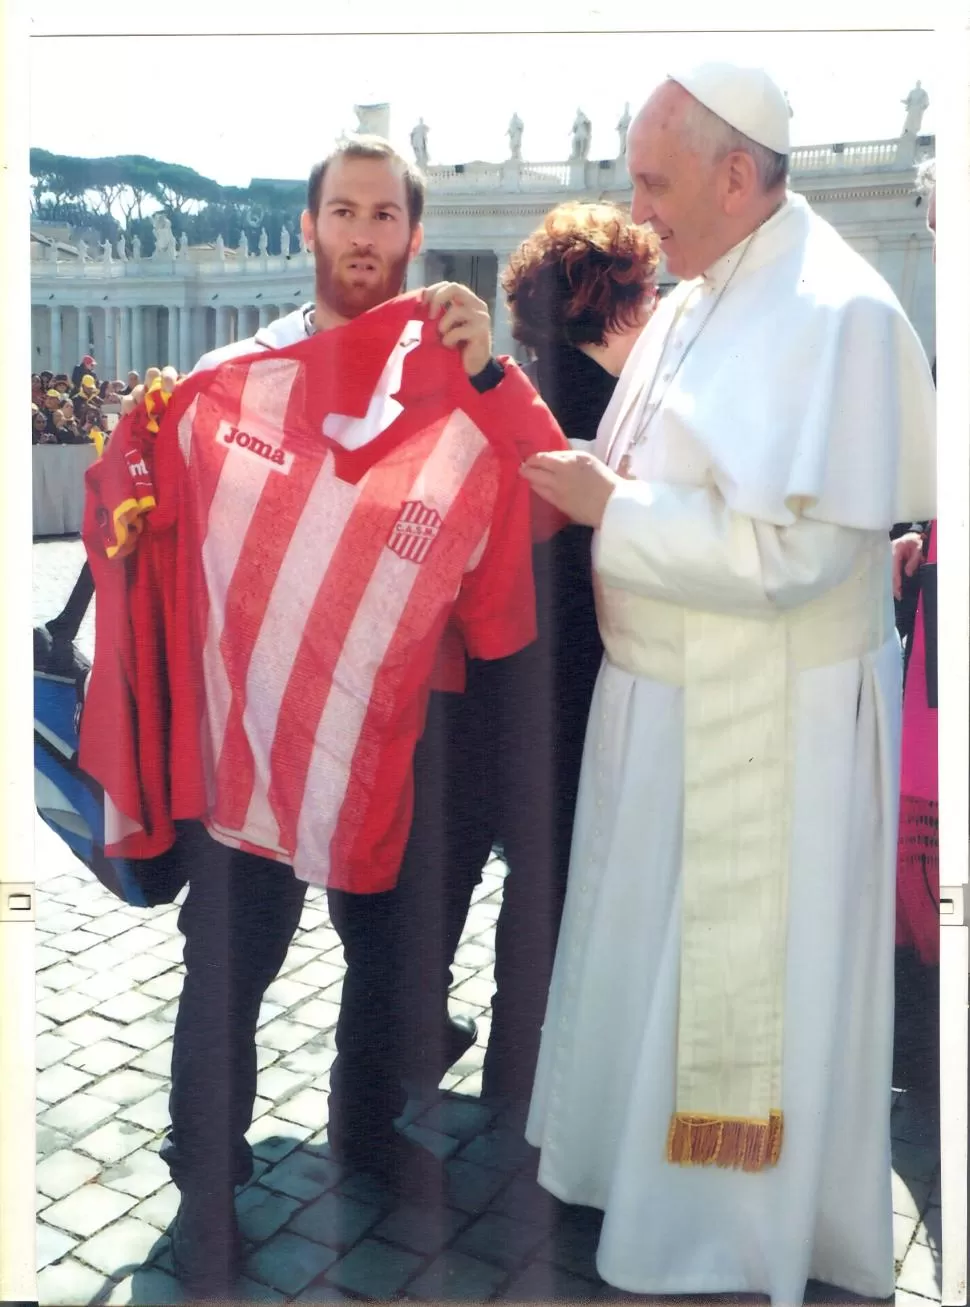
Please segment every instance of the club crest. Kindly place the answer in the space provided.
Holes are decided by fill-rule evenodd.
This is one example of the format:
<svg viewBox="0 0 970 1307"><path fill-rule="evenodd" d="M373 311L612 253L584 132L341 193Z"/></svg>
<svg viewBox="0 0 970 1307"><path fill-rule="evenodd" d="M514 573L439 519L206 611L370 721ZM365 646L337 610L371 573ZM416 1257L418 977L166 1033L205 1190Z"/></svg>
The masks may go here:
<svg viewBox="0 0 970 1307"><path fill-rule="evenodd" d="M403 559L417 563L424 562L442 525L442 518L437 511L418 501L406 501L402 506L401 513L392 529L387 543L389 548Z"/></svg>

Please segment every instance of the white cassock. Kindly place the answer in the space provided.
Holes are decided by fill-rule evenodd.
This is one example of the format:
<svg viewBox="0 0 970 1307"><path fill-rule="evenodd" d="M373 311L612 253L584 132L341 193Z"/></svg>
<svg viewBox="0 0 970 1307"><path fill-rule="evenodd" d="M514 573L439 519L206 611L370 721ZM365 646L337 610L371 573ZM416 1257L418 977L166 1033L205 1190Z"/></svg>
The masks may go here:
<svg viewBox="0 0 970 1307"><path fill-rule="evenodd" d="M561 1200L605 1211L596 1265L606 1282L628 1291L655 1294L742 1292L769 1294L775 1306L800 1303L809 1277L876 1298L893 1293L890 1127L893 1014L894 909L901 663L891 612L889 527L934 516L934 395L925 353L888 285L800 197L790 194L739 261L742 245L663 301L628 360L599 432L597 451L614 469L629 451L634 476L615 490L593 544L599 619L606 649L587 734L567 897L527 1130L541 1152L539 1181ZM785 1140L779 1162L756 1172L668 1162L665 1148L676 1095L684 885L684 683L643 670L664 665L685 616L735 621L745 639L785 621L802 653L791 680L791 764L785 945L778 970L784 1029L778 1059ZM715 973L693 979L712 996L732 977ZM862 644L855 651L842 632L861 623Z"/></svg>

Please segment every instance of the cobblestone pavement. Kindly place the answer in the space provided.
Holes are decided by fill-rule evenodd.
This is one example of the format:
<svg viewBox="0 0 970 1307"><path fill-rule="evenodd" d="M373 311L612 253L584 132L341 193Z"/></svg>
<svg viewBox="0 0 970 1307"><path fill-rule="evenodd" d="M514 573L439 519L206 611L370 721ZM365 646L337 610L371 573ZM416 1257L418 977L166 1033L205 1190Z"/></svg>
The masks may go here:
<svg viewBox="0 0 970 1307"><path fill-rule="evenodd" d="M494 926L501 900L504 867L496 859L483 872L458 956L452 1007L479 1020L479 1041L445 1078L437 1101L409 1104L410 1133L448 1162L450 1206L435 1214L396 1204L372 1179L340 1170L328 1153L326 1128L328 1080L342 980L341 947L328 919L324 892L311 890L282 974L266 994L257 1034L259 1074L255 1121L249 1134L257 1159L256 1176L236 1199L248 1253L238 1301L332 1301L346 1299L581 1301L628 1298L600 1282L594 1263L599 1217L588 1209L567 1209L535 1184L535 1161L515 1118L479 1100L481 1065L489 1028ZM165 1230L176 1210L177 1194L157 1153L168 1122L168 1081L182 949L175 906L146 911L120 905L38 820L37 827L37 1181L39 1302L49 1306L90 1302L160 1304L186 1301L173 1275ZM898 1303L916 1307L940 1300L939 1150L934 1110L925 1098L893 1091L893 1195ZM78 541L34 544L35 621L51 618L66 598L84 556ZM845 1302L845 1294L813 1284L810 1301ZM79 643L90 652L93 628L88 616Z"/></svg>

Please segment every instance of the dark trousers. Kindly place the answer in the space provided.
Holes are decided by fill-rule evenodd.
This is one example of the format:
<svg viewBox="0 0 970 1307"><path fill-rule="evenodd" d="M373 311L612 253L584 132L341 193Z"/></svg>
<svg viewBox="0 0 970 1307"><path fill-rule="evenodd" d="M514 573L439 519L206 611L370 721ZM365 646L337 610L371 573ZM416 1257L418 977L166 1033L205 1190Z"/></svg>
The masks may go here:
<svg viewBox="0 0 970 1307"><path fill-rule="evenodd" d="M180 833L178 855L188 870L189 892L179 915L179 927L185 937L185 977L175 1026L170 1103L172 1126L160 1152L179 1188L220 1195L248 1181L252 1173L252 1152L245 1135L251 1123L256 1091L256 1027L263 995L280 970L298 926L307 887L287 865L224 847L193 823ZM337 1056L330 1073L329 1135L348 1158L363 1161L386 1143L405 1104L400 1067L401 1032L408 1024L400 993L399 892L363 895L328 891L329 914L344 948L346 968L336 1034Z"/></svg>
<svg viewBox="0 0 970 1307"><path fill-rule="evenodd" d="M347 1160L363 1162L393 1137L393 1121L402 1112L407 1098L401 1084L402 1018L400 987L399 898L398 890L369 895L332 890L327 891L330 917L343 945L346 968L336 1035L337 1057L330 1071L329 1136L333 1145Z"/></svg>
<svg viewBox="0 0 970 1307"><path fill-rule="evenodd" d="M251 1124L257 1073L255 1035L262 996L279 972L299 922L307 885L296 879L290 866L222 846L194 824L180 833L180 854L187 862L189 891L177 921L185 938L184 957L185 973L173 1040L170 1106L172 1128L160 1151L178 1188L221 1194L247 1181L252 1173L252 1153L244 1135Z"/></svg>
<svg viewBox="0 0 970 1307"><path fill-rule="evenodd" d="M474 891L494 843L500 839L508 869L495 938L495 988L490 1036L483 1071L483 1092L490 1096L524 1098L531 1092L563 905L585 727L598 664L597 649L569 670L566 658L568 685L554 683L555 668L548 649L537 644L500 663L470 662L464 695L432 694L426 728L414 756L415 812L401 873L402 912L408 940L402 964L416 1055L423 1060L437 1052L435 1041L442 1038L453 964Z"/></svg>

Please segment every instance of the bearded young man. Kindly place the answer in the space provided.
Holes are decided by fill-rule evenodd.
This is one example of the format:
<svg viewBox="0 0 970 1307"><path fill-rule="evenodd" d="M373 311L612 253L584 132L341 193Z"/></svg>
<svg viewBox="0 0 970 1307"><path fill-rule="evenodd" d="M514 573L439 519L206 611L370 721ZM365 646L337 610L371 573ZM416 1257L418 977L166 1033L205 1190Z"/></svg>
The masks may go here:
<svg viewBox="0 0 970 1307"><path fill-rule="evenodd" d="M667 80L647 101L628 136L634 220L651 224L681 284L663 301L632 352L599 430L596 452L537 455L523 472L536 490L575 520L592 526L598 621L606 650L587 731L567 897L526 1137L541 1150L539 1181L560 1199L605 1211L596 1265L610 1285L646 1294L767 1293L776 1307L800 1303L810 1277L876 1299L890 1296L894 1286L889 1115L892 1059L893 943L901 662L893 618L888 531L894 522L931 517L934 498L934 393L920 341L885 281L787 186L790 108L764 70L716 63Z"/></svg>
<svg viewBox="0 0 970 1307"><path fill-rule="evenodd" d="M171 1131L160 1152L181 1192L181 1205L172 1230L174 1263L181 1280L201 1292L226 1292L238 1268L240 1247L232 1190L252 1176L252 1153L244 1135L251 1124L256 1085L256 1024L263 995L280 970L300 919L307 885L285 864L216 843L201 827L183 831L179 853L188 871L189 893L180 914L186 974L179 1003L172 1058ZM400 294L408 264L421 247L424 179L379 138L364 137L341 147L312 170L301 230L315 257L316 300L243 340L204 355L194 371L210 370L230 359L293 345L316 332L338 327ZM399 1047L392 971L398 925L396 892L360 894L328 889L329 913L345 948L346 972L336 1036L338 1056L331 1073L329 1131L332 1150L341 1163L371 1172L398 1191L420 1196L441 1191L442 1173L439 1160L394 1131L392 1123L405 1104L396 1062ZM492 359L488 308L464 287L444 283L424 293L444 345L458 349L470 384L480 393L503 385L503 365ZM475 1038L474 1027L453 1025L445 1043L456 1059Z"/></svg>

